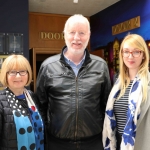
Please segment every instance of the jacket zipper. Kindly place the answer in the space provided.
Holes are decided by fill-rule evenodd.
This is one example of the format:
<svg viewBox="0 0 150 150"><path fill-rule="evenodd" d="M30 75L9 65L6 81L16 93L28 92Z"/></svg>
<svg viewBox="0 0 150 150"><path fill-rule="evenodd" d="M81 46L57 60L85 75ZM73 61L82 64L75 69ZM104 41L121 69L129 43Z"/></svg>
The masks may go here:
<svg viewBox="0 0 150 150"><path fill-rule="evenodd" d="M77 136L78 124L77 126L78 122L78 83L77 82L78 78L77 77L75 78L76 82L76 104L77 102L76 107L76 122L75 135L75 142L77 140Z"/></svg>

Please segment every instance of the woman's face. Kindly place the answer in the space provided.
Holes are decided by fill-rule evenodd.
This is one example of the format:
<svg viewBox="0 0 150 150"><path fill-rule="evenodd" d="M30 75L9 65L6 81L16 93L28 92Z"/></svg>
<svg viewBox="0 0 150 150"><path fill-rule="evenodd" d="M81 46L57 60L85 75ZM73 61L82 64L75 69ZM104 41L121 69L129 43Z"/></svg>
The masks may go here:
<svg viewBox="0 0 150 150"><path fill-rule="evenodd" d="M10 89L13 91L23 90L24 88L24 87L28 81L28 74L27 70L23 70L13 69L14 70L10 70L7 74L7 81Z"/></svg>
<svg viewBox="0 0 150 150"><path fill-rule="evenodd" d="M127 67L129 70L139 71L138 70L141 64L143 59L144 59L144 55L142 51L141 50L134 47L125 42L123 46L122 55L124 63Z"/></svg>

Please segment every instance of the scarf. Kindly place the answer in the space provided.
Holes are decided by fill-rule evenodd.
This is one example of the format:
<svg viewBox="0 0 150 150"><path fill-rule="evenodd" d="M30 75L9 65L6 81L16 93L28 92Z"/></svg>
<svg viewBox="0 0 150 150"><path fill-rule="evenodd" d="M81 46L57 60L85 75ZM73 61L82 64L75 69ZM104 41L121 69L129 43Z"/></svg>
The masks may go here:
<svg viewBox="0 0 150 150"><path fill-rule="evenodd" d="M29 109L28 113L27 110L22 107L19 103L19 101L15 95L7 87L6 92L6 96L9 104L11 108L13 114L14 120L16 127L16 132L17 138L18 150L22 149L31 150L36 150L41 149L39 150L44 150L44 129L42 120L40 115L29 93L27 89L24 89L25 100L24 98L23 101L25 101L26 99Z"/></svg>
<svg viewBox="0 0 150 150"><path fill-rule="evenodd" d="M135 139L137 126L136 127L138 118L139 120L140 112L140 107L142 100L142 86L140 80L138 76L136 76L133 82L129 93L128 108L127 114L126 124L124 128L124 131L122 135L122 139L120 147L120 150L134 150ZM110 94L108 100L106 108L104 123L103 132L103 145L105 150L116 150L116 121L113 108L114 103L117 97L120 92L120 83L119 78L118 78L112 89Z"/></svg>

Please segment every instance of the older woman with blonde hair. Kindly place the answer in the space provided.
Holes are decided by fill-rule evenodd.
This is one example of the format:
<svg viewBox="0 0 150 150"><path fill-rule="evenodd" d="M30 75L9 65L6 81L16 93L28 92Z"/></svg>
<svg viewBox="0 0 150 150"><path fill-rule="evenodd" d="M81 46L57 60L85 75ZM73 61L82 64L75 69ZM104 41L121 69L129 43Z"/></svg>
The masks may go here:
<svg viewBox="0 0 150 150"><path fill-rule="evenodd" d="M15 150L26 150L30 149L35 150L41 149L39 150L44 150L44 132L43 123L41 117L35 104L35 101L33 93L24 87L29 85L32 79L32 73L30 65L28 61L24 56L20 55L13 55L15 54L8 56L4 61L2 65L1 72L1 76L0 80L2 84L6 87L4 90L0 91L0 146L0 150L10 149Z"/></svg>
<svg viewBox="0 0 150 150"><path fill-rule="evenodd" d="M103 141L104 149L115 150L145 150L149 149L150 135L150 127L149 129L150 123L150 76L148 68L149 68L149 51L146 44L144 40L140 35L134 34L128 34L124 39L121 44L120 48L119 57L120 62L119 65L119 76L112 89L108 99L105 116L103 132Z"/></svg>

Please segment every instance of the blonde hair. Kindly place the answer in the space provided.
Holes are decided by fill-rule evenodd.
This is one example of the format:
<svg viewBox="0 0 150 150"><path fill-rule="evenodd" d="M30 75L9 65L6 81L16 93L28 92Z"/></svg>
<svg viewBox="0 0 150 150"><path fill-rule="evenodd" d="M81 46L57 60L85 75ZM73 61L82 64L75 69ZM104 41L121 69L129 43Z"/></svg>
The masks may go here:
<svg viewBox="0 0 150 150"><path fill-rule="evenodd" d="M28 60L23 56L21 55L16 55L14 54L9 56L4 60L3 64L2 62L1 73L0 80L4 87L5 86L9 86L7 80L7 72L14 69L21 70L27 70L28 72L28 80L25 86L27 86L31 83L32 77L32 72L31 67Z"/></svg>
<svg viewBox="0 0 150 150"><path fill-rule="evenodd" d="M147 98L147 96L148 86L146 86L148 83L148 78L149 70L148 72L149 58L149 51L147 46L144 40L140 35L134 34L128 34L123 40L120 47L119 58L119 67L120 73L119 77L121 82L121 91L119 97L120 98L123 94L124 96L125 91L129 84L130 83L129 72L128 68L126 66L123 61L122 52L124 44L125 43L129 43L127 44L131 45L136 48L141 50L143 53L144 59L142 61L138 71L138 74L141 80L142 86L143 99L141 100L145 101Z"/></svg>

